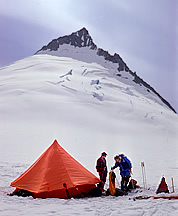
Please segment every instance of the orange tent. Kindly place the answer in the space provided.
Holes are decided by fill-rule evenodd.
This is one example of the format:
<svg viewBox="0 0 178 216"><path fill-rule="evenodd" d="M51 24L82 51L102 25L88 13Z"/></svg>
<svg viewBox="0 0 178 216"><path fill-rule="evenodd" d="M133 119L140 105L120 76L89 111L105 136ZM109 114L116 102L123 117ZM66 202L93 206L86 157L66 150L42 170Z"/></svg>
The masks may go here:
<svg viewBox="0 0 178 216"><path fill-rule="evenodd" d="M33 197L45 198L49 197L66 198L72 197L83 193L86 194L92 189L95 188L95 184L101 181L94 175L85 168L78 162L60 146L56 140L55 140L51 146L39 157L33 165L29 168L19 177L11 183L11 186L16 187L16 189L22 189L33 193Z"/></svg>

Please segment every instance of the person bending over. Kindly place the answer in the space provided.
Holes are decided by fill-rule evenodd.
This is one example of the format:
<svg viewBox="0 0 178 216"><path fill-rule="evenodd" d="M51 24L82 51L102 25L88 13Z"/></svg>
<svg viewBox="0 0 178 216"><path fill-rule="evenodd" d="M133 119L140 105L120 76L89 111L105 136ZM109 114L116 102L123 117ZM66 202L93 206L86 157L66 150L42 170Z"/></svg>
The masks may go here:
<svg viewBox="0 0 178 216"><path fill-rule="evenodd" d="M129 159L125 156L123 155L125 154L119 154L121 155L116 155L114 158L115 162L115 166L114 166L110 169L113 170L118 167L120 168L120 174L122 178L121 181L121 189L122 191L126 191L128 190L127 186L129 181L130 176L131 178L131 174L132 170L131 172L132 165Z"/></svg>

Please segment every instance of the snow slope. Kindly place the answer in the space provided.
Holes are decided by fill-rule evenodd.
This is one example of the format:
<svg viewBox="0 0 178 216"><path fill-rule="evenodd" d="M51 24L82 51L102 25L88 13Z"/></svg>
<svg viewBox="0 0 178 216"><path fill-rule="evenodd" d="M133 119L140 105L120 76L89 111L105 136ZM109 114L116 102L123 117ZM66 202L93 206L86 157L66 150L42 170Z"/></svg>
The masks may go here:
<svg viewBox="0 0 178 216"><path fill-rule="evenodd" d="M69 35L63 36L53 40L46 45L41 48L36 54L45 54L63 57L69 57L77 60L86 62L91 63L95 62L105 67L106 68L110 69L109 74L122 82L135 86L137 86L137 91L140 92L149 98L151 98L158 103L162 104L170 109L176 113L175 109L151 86L130 69L124 61L119 54L115 53L116 54L112 55L107 51L97 47L89 33L87 29L84 27L76 32L74 32Z"/></svg>
<svg viewBox="0 0 178 216"><path fill-rule="evenodd" d="M0 160L1 164L0 179L0 215L30 215L35 214L62 215L116 215L120 212L124 215L176 215L178 206L177 201L161 200L145 200L134 202L132 198L135 194L122 198L114 198L110 197L68 201L55 199L39 200L33 200L29 198L7 197L6 193L14 190L9 187L11 181L20 175L29 165L33 163L44 150L56 139L70 153L88 169L97 175L95 168L96 160L103 150L109 154L107 159L109 169L114 163L113 158L115 154L123 152L133 161L133 177L142 185L140 162L144 161L146 165L148 187L152 188L146 194L153 194L160 180L161 176L165 175L168 185L172 185L169 178L174 177L177 192L178 178L177 143L178 137L178 116L166 106L153 94L142 87L132 83L131 77L127 74L128 79L123 79L124 71L121 77L116 78L114 65L103 61L95 63L91 60L87 62L76 58L39 54L19 61L9 66L0 69ZM115 171L119 180L119 171ZM166 210L161 208L166 205Z"/></svg>

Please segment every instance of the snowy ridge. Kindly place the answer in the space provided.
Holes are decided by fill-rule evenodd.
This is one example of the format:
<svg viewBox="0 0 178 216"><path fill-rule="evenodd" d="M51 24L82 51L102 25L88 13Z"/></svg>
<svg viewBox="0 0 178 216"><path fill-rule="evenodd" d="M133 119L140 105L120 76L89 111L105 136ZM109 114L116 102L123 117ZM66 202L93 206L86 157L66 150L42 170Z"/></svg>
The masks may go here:
<svg viewBox="0 0 178 216"><path fill-rule="evenodd" d="M152 106L157 103L166 108L165 104L152 92L148 92L143 86L138 86L132 82L132 77L130 74L126 74L121 77L115 76L116 71L115 69L116 65L110 62L104 61L98 56L98 60L100 64L92 63L92 55L85 50L78 55L80 59L85 58L88 54L88 63L82 61L78 61L68 57L74 51L70 49L70 51L66 49L66 45L61 46L61 54L67 57L58 57L49 55L37 55L29 58L24 61L25 65L22 68L18 62L15 66L14 72L9 77L8 92L12 88L13 92L14 81L18 87L17 91L26 93L28 89L34 92L41 88L42 93L45 88L53 89L52 85L60 87L58 88L59 94L65 90L67 96L72 93L75 100L79 100L82 102L90 100L92 96L100 101L115 102L124 100L135 101L142 101L147 107L149 103ZM1 78L8 76L5 68L1 73ZM75 48L74 53L80 48ZM26 77L29 70L28 80ZM14 68L13 64L10 68ZM2 81L6 82L6 78ZM25 82L21 82L23 78ZM33 85L33 89L31 89L32 83ZM160 107L160 111L164 108ZM59 56L60 56L60 49L59 51Z"/></svg>
<svg viewBox="0 0 178 216"><path fill-rule="evenodd" d="M67 36L60 37L51 41L48 45L42 47L36 54L45 54L63 57L70 57L82 61L91 63L94 62L100 64L108 69L107 63L111 63L109 67L110 69L115 70L114 73L110 73L117 79L123 80L122 78L126 79L130 79L130 84L132 85L137 84L137 88L138 92L141 89L140 86L145 88L148 93L148 97L150 98L149 92L155 93L157 100L155 100L159 103L161 99L161 104L165 104L168 107L173 111L176 112L172 106L153 88L136 74L136 72L131 71L121 57L116 53L114 55L108 54L110 53L98 47L94 44L93 40L89 34L88 30L86 28L82 28L82 29ZM102 58L98 58L98 56L101 57Z"/></svg>

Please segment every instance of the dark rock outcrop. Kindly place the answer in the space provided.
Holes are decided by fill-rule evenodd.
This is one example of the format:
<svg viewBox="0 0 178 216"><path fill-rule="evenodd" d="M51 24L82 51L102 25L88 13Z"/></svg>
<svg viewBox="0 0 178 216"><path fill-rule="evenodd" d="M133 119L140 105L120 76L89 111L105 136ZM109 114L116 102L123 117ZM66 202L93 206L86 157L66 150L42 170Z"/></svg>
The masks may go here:
<svg viewBox="0 0 178 216"><path fill-rule="evenodd" d="M120 54L115 53L114 55L110 55L109 52L104 50L100 48L98 48L97 55L102 56L106 59L105 60L111 61L113 63L117 63L119 64L118 71L121 72L119 71L124 71L128 72L129 70L128 66L126 64L119 55Z"/></svg>
<svg viewBox="0 0 178 216"><path fill-rule="evenodd" d="M71 35L60 37L57 39L52 40L48 45L42 47L38 52L44 50L57 51L60 45L67 44L68 44L75 47L89 47L91 49L97 49L97 47L94 43L93 40L89 34L87 29L86 28L82 28L82 29L78 31L71 34Z"/></svg>
<svg viewBox="0 0 178 216"><path fill-rule="evenodd" d="M176 113L176 110L171 106L169 102L164 99L157 91L142 79L135 73L137 72L132 72L130 69L129 71L134 78L133 81L137 84L142 85L146 87L148 92L152 91L154 93L160 98L162 102L168 106L172 111Z"/></svg>

